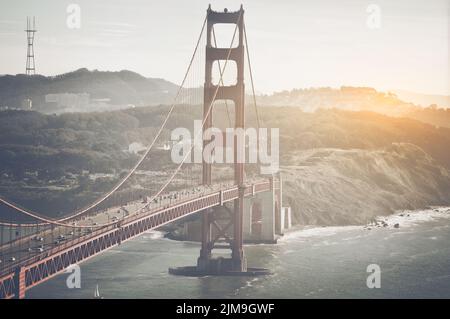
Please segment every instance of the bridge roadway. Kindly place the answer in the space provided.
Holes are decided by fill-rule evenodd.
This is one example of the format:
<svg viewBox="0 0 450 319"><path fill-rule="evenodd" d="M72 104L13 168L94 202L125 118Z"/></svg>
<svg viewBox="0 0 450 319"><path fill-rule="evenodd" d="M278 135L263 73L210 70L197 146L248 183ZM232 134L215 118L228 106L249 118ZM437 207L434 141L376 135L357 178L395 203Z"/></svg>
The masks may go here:
<svg viewBox="0 0 450 319"><path fill-rule="evenodd" d="M103 211L98 211L88 214L80 219L73 220L67 225L94 226L91 228L77 228L57 226L52 229L48 226L44 229L42 225L39 233L17 239L0 247L0 276L11 271L28 259L35 256L46 252L54 247L67 241L73 240L85 235L92 233L95 226L108 223L115 220L119 220L123 218L134 216L140 214L139 210L144 204L145 200L139 200L126 203L120 206L115 206ZM232 186L232 182L219 184L209 187L199 186L166 193L160 196L154 201L150 203L148 209L153 210L173 204L186 199L196 198L210 191Z"/></svg>
<svg viewBox="0 0 450 319"><path fill-rule="evenodd" d="M0 298L11 298L15 296L17 285L23 285L23 297L26 290L50 278L66 269L69 265L81 262L98 254L105 250L137 236L148 230L153 229L210 207L221 205L238 198L238 187L229 183L213 184L208 187L200 186L172 192L161 195L157 200L152 202L143 210L137 210L144 205L142 201L131 202L124 205L95 213L76 221L76 225L93 226L93 228L70 230L70 227L56 227L52 230L42 231L39 236L43 240L37 240L33 237L27 238L25 242L8 244L0 248L1 257L2 261L0 265ZM279 187L279 182L268 179L260 179L258 180L248 180L244 192L244 196L251 196L257 193L271 190L272 187ZM117 224L99 228L95 230L95 225L113 221L114 217L118 220ZM17 280L19 276L23 280Z"/></svg>

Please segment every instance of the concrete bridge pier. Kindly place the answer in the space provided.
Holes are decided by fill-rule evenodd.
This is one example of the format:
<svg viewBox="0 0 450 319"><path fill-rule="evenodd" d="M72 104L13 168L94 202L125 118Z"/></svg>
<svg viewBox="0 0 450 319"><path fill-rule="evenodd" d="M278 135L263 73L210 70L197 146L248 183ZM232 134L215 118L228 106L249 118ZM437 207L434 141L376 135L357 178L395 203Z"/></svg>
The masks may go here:
<svg viewBox="0 0 450 319"><path fill-rule="evenodd" d="M243 231L245 242L250 243L275 243L276 241L275 224L276 210L274 198L272 192L265 192L267 193L258 194L251 198L246 198L244 202L244 214Z"/></svg>
<svg viewBox="0 0 450 319"><path fill-rule="evenodd" d="M283 215L281 211L282 203L282 187L281 176L278 177L277 185L273 185L270 192L255 194L251 197L245 198L244 205L244 216L243 227L244 241L248 243L263 243L272 244L277 242L277 238L282 235L284 222ZM273 184L273 177L271 180Z"/></svg>

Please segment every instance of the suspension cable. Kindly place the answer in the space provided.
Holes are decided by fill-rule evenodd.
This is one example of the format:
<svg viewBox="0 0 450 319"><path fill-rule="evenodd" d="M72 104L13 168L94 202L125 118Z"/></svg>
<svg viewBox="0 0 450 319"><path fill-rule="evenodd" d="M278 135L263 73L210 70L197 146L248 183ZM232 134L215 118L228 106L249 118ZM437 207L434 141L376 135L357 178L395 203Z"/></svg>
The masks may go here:
<svg viewBox="0 0 450 319"><path fill-rule="evenodd" d="M156 197L158 197L173 180L192 151L195 145L194 142L181 162L171 176L163 185L158 192L153 195L148 201L147 203L134 212L138 212L149 206ZM101 224L92 226L88 226L74 225L64 224L54 220L45 219L43 220L49 224L68 227L79 228L97 228L104 227L119 223L121 221L116 221L109 223ZM242 15L242 11L238 18L226 59L222 70L220 70L220 76L219 83L223 83L223 74L225 70L229 60L231 53L238 26ZM210 113L213 105L218 93L219 85L216 88L216 89L210 104L207 111L206 115L202 122L202 130L198 133L202 133L203 128ZM15 206L13 207L7 202L3 201L0 197L0 200L5 204L30 216L42 220L42 218L33 214L28 211ZM13 227L19 226L19 224L6 223L0 223L2 225ZM200 41L200 37L199 39L194 53L196 52ZM202 29L202 35L206 21L206 17ZM194 139L194 141L197 139L199 134L197 134ZM192 57L188 70L192 63L193 59ZM167 117L165 122L166 124L168 119ZM186 74L183 83L186 78L187 76ZM171 107L171 112L173 109ZM70 217L72 218L76 216ZM24 224L20 224L22 226Z"/></svg>
<svg viewBox="0 0 450 319"><path fill-rule="evenodd" d="M220 84L223 79L223 73L225 70L229 60L231 53L234 41L240 20L241 20L242 12L241 10L236 25L228 52L227 57L224 64L222 72L220 72L220 78L214 94L205 116L202 123L201 129L194 138L194 142L198 139L199 133L203 133L203 129L207 119L208 118L215 100L217 96ZM153 195L148 202L140 208L135 211L136 212L140 211L149 206L152 201L164 191L166 187L170 184L181 168L185 161L191 153L195 145L193 142L192 145L187 153L181 162L171 176L155 195Z"/></svg>
<svg viewBox="0 0 450 319"><path fill-rule="evenodd" d="M247 38L247 34L245 24L245 22L243 28L244 33L244 37L246 49L247 63L248 61L250 79L251 83L252 92L253 104L255 111L256 119L257 121L258 135L259 137L259 130L261 127L261 121L256 100L255 86L254 84L252 68L251 63ZM259 150L260 146L260 140L258 137L257 142L257 147ZM258 158L258 166L260 169L260 163Z"/></svg>
<svg viewBox="0 0 450 319"><path fill-rule="evenodd" d="M247 58L249 67L250 78L251 82L252 91L254 106L256 114L257 120L258 129L261 127L260 122L260 118L257 105L256 98L254 83L252 70L249 52L246 29L245 26L245 22L243 28L244 32L244 36L246 49Z"/></svg>
<svg viewBox="0 0 450 319"><path fill-rule="evenodd" d="M0 202L9 207L28 216L44 222L39 224L50 224L62 226L67 226L80 228L84 228L84 226L74 226L62 223L63 222L77 217L94 208L107 199L125 183L141 164L147 156L161 134L171 115L174 109L179 96L185 84L186 80L191 68L199 46L206 24L207 18L205 17L194 51L187 69L181 84L178 89L173 102L161 126L153 140L141 158L127 175L110 191L105 195L97 200L89 206L71 214L69 216L59 219L47 218L40 214L27 209L22 208L15 204L0 197ZM1 225L12 227L24 226L24 224L6 223L0 222ZM111 225L118 222L113 222L95 226L96 227L101 227ZM33 225L28 227L35 226Z"/></svg>

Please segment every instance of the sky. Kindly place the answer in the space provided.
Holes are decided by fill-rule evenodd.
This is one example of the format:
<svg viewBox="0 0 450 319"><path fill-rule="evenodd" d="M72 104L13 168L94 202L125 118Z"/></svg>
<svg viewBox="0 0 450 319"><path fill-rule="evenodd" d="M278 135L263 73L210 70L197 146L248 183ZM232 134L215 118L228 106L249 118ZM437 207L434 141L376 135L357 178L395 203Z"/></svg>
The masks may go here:
<svg viewBox="0 0 450 319"><path fill-rule="evenodd" d="M450 86L449 45L449 24L450 0L317 0L313 1L295 0L229 0L153 1L145 0L41 0L37 1L17 0L0 0L0 74L24 73L26 54L26 15L36 16L38 30L35 40L36 73L47 75L55 75L82 68L114 71L128 69L149 77L162 78L180 84L189 60L210 2L214 10L237 10L243 3L256 90L260 93L311 87L369 86L381 90L404 90L421 93L449 95ZM70 28L67 23L68 16L67 9L70 4L77 4L80 9L80 28Z"/></svg>

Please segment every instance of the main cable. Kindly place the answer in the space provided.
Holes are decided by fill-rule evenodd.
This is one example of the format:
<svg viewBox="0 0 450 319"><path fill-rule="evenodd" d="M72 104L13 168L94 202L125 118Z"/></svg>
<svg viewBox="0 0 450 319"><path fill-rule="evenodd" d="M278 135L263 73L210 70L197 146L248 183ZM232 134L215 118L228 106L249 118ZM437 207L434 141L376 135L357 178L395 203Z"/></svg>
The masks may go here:
<svg viewBox="0 0 450 319"><path fill-rule="evenodd" d="M153 140L143 155L133 168L112 190L102 197L97 200L92 204L61 219L56 219L48 218L28 209L22 208L15 204L0 197L0 202L9 207L30 217L34 218L43 222L39 225L49 224L74 227L73 225L65 224L63 222L77 217L94 208L107 199L128 180L141 164L147 156L157 141L169 119L174 109L179 96L183 88L197 52L205 28L207 17L205 17L200 34L198 39L192 56L182 82L178 89L177 93L171 106L161 126ZM12 227L29 227L27 224L7 223L0 222L0 225ZM113 222L95 226L100 227L111 225L118 222ZM84 228L84 226L74 226L78 228ZM29 226L34 228L35 224Z"/></svg>

